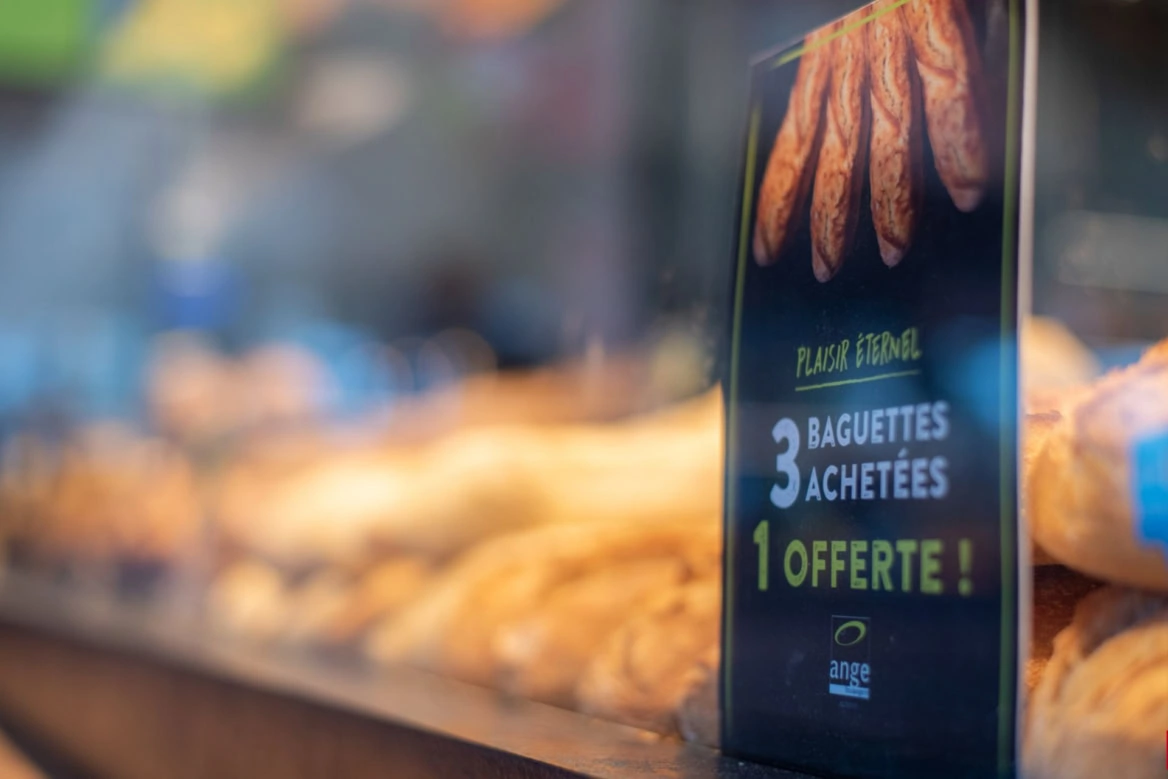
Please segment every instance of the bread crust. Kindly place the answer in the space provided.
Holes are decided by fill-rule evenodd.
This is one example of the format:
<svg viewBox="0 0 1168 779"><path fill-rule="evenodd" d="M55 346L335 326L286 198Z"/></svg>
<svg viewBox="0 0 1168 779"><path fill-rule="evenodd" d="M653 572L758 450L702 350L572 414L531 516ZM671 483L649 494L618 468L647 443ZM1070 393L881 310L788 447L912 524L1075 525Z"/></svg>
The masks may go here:
<svg viewBox="0 0 1168 779"><path fill-rule="evenodd" d="M811 214L812 261L815 276L821 283L830 280L840 269L852 244L859 217L859 204L868 149L867 138L869 119L867 35L862 27L839 36L831 43L833 66L826 104L822 144L815 176ZM855 22L863 11L857 11L840 21L844 28Z"/></svg>
<svg viewBox="0 0 1168 779"><path fill-rule="evenodd" d="M681 560L694 577L717 570L720 560L720 528L714 515L700 521L670 519L631 524L626 518L591 521L529 530L483 543L444 571L420 599L397 616L372 631L366 643L366 653L377 662L409 664L486 686L498 685L498 680L514 673L514 659L499 640L501 629L537 615L548 597L558 589L608 567L652 559Z"/></svg>
<svg viewBox="0 0 1168 779"><path fill-rule="evenodd" d="M1033 573L1033 602L1031 612L1031 647L1025 670L1025 682L1027 690L1031 692L1038 686L1045 668L1053 654L1055 637L1072 622L1077 605L1087 596L1104 585L1100 582L1059 565L1051 565L1035 569Z"/></svg>
<svg viewBox="0 0 1168 779"><path fill-rule="evenodd" d="M719 664L720 648L715 642L701 656L693 674L694 682L685 696L678 712L678 724L681 735L685 740L714 748L720 748L720 696ZM711 637L716 641L717 635Z"/></svg>
<svg viewBox="0 0 1168 779"><path fill-rule="evenodd" d="M824 95L831 70L831 45L823 43L834 27L808 35L788 103L787 112L775 139L759 192L752 252L758 264L767 265L776 260L794 229L795 222L801 215L809 192L820 142Z"/></svg>
<svg viewBox="0 0 1168 779"><path fill-rule="evenodd" d="M1168 558L1160 548L1139 542L1132 496L1130 456L1132 444L1141 437L1168 429L1168 348L1163 344L1148 352L1137 364L1109 374L1071 400L1040 445L1025 478L1024 497L1033 540L1061 563L1103 580L1153 590L1168 591Z"/></svg>
<svg viewBox="0 0 1168 779"><path fill-rule="evenodd" d="M1046 440L1061 418L1059 411L1050 410L1045 412L1025 413L1022 437L1022 470L1023 476L1020 480L1022 495L1021 503L1023 520L1028 522L1026 492L1029 479L1024 476L1032 471L1034 463ZM1059 565L1058 561L1034 541L1032 529L1029 533L1031 540L1031 561L1034 566Z"/></svg>
<svg viewBox="0 0 1168 779"><path fill-rule="evenodd" d="M927 129L938 174L958 209L967 212L974 210L982 199L988 179L988 167L980 99L982 68L970 18L964 0L914 0L901 6L914 48L924 98Z"/></svg>
<svg viewBox="0 0 1168 779"><path fill-rule="evenodd" d="M682 585L689 573L683 560L675 557L651 557L647 559L604 566L593 572L555 588L525 615L499 627L492 645L494 655L498 658L497 681L500 689L513 695L567 707L575 704L575 687L584 669L608 637L645 601Z"/></svg>
<svg viewBox="0 0 1168 779"><path fill-rule="evenodd" d="M435 574L433 562L421 557L401 556L377 563L356 581L344 604L323 627L319 639L327 644L340 645L351 644L359 640L374 624L395 615L423 593Z"/></svg>
<svg viewBox="0 0 1168 779"><path fill-rule="evenodd" d="M923 193L922 164L922 147L919 128L920 114L918 78L913 70L911 46L905 26L902 7L888 8L895 0L882 0L874 6L875 19L866 25L871 86L870 97L871 106L870 183L872 215L882 259L889 268L897 265L910 248L918 217Z"/></svg>
<svg viewBox="0 0 1168 779"><path fill-rule="evenodd" d="M721 579L717 576L708 576L666 593L628 621L610 638L585 671L577 689L580 708L587 713L668 735L679 735L678 712L686 698L703 680L703 667L710 667L711 652L715 652L721 611Z"/></svg>
<svg viewBox="0 0 1168 779"><path fill-rule="evenodd" d="M1168 721L1168 597L1119 587L1107 587L1089 595L1077 608L1073 623L1055 638L1053 654L1027 712L1023 760L1026 775L1035 779L1094 779L1101 776L1118 779L1149 779L1163 775L1164 724Z"/></svg>

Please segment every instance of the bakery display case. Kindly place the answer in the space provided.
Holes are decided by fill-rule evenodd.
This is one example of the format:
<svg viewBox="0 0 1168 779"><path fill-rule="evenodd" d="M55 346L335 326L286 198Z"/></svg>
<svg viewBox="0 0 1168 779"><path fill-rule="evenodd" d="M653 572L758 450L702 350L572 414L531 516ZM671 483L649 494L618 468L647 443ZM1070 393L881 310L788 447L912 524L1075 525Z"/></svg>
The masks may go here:
<svg viewBox="0 0 1168 779"><path fill-rule="evenodd" d="M0 667L28 669L0 675L0 726L90 775L367 775L393 767L402 775L803 776L720 753L726 422L735 209L751 56L860 8L860 2L681 4L667 2L298 0L216 2L144 1L94 5L75 58L43 78L4 78L8 36L0 38L0 217ZM1168 528L1162 491L1168 423L1168 288L1161 276L1168 146L1162 87L1168 14L1154 2L1072 1L1039 9L1032 207L1021 212L1033 248L1018 333L1019 468L1029 642L1020 674L1019 776L1158 776L1168 718ZM1003 44L992 32L1008 1L988 1L971 28L970 58ZM909 0L965 9L965 0Z"/></svg>

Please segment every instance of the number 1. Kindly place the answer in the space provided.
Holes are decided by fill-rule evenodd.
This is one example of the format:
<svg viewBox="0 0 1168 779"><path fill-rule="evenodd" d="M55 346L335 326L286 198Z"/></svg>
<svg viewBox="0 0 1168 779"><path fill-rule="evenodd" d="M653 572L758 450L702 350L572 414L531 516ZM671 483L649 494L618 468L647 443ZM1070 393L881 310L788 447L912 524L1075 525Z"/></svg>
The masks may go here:
<svg viewBox="0 0 1168 779"><path fill-rule="evenodd" d="M758 581L758 587L760 591L767 591L769 575L769 522L764 520L756 527L753 537L754 543L759 546Z"/></svg>

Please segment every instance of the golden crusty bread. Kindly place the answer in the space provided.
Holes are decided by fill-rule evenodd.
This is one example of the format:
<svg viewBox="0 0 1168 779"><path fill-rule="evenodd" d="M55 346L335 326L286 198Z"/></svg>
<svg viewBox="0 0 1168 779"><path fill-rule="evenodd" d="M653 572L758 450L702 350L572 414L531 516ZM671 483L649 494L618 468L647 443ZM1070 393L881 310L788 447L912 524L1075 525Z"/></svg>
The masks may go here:
<svg viewBox="0 0 1168 779"><path fill-rule="evenodd" d="M578 704L583 712L668 735L679 734L678 712L686 698L704 679L704 671L716 663L718 628L721 612L721 580L719 576L707 576L675 589L650 602L610 637L587 668L577 687Z"/></svg>
<svg viewBox="0 0 1168 779"><path fill-rule="evenodd" d="M719 658L720 650L716 641L701 655L692 675L694 681L685 695L677 714L679 732L685 740L714 748L720 748L720 739Z"/></svg>
<svg viewBox="0 0 1168 779"><path fill-rule="evenodd" d="M982 77L979 49L975 43L969 11L964 0L930 0L904 4L903 13L912 41L924 99L926 124L937 172L956 206L964 212L972 212L981 201L990 175L980 96Z"/></svg>
<svg viewBox="0 0 1168 779"><path fill-rule="evenodd" d="M1083 393L1076 395L1060 412L1025 473L1024 497L1033 540L1059 562L1104 580L1148 589L1168 590L1168 559L1161 550L1139 542L1131 496L1130 452L1133 442L1142 436L1168 430L1168 341L1150 350L1137 364L1103 377Z"/></svg>
<svg viewBox="0 0 1168 779"><path fill-rule="evenodd" d="M1057 320L1040 316L1029 316L1023 322L1019 332L1022 360L1021 377L1028 399L1037 394L1070 390L1084 385L1097 378L1100 372L1099 362L1091 350L1082 343L1067 327Z"/></svg>
<svg viewBox="0 0 1168 779"><path fill-rule="evenodd" d="M920 128L919 87L913 73L913 53L901 10L894 5L895 0L880 0L873 6L873 20L866 25L871 87L870 196L872 218L882 259L890 267L897 265L910 247L921 209L923 193L923 151Z"/></svg>
<svg viewBox="0 0 1168 779"><path fill-rule="evenodd" d="M1068 407L1079 397L1090 390L1086 385L1063 384L1050 384L1060 376L1065 380L1073 371L1048 370L1045 380L1049 383L1026 387L1023 394L1023 426L1021 439L1022 455L1022 473L1019 483L1022 494L1022 510L1024 519L1027 504L1025 494L1029 480L1027 475L1031 472L1038 454L1050 434L1055 428L1062 417L1064 409ZM1034 566L1059 565L1058 561L1035 542L1031 533L1032 548L1031 561ZM1023 353L1027 355L1034 353L1033 349ZM1027 366L1032 362L1027 358Z"/></svg>
<svg viewBox="0 0 1168 779"><path fill-rule="evenodd" d="M1077 605L1089 594L1104 585L1099 582L1064 567L1055 565L1036 568L1033 574L1033 605L1031 611L1031 647L1024 674L1026 689L1031 692L1037 687L1043 672L1053 653L1055 636L1071 623Z"/></svg>
<svg viewBox="0 0 1168 779"><path fill-rule="evenodd" d="M234 637L263 642L274 640L286 629L290 611L290 600L287 585L280 573L270 566L254 560L232 564L217 575L208 590L206 598L206 612L211 628Z"/></svg>
<svg viewBox="0 0 1168 779"><path fill-rule="evenodd" d="M573 523L621 514L629 522L715 514L721 508L721 394L715 389L697 398L656 413L606 425L511 426L481 427L458 432L423 447L388 451L360 448L313 460L284 463L241 462L228 470L221 484L216 514L225 543L287 569L307 570L324 563L359 571L372 553L406 554L443 560L493 536L534 526Z"/></svg>
<svg viewBox="0 0 1168 779"><path fill-rule="evenodd" d="M1026 413L1024 420L1022 442L1022 475L1020 482L1022 493L1022 509L1025 513L1027 502L1025 496L1028 480L1025 476L1032 471L1036 459L1047 438L1061 418L1061 414L1055 410L1036 413ZM1041 546L1034 542L1031 531L1032 550L1031 555L1032 566L1058 565L1058 561L1049 555Z"/></svg>
<svg viewBox="0 0 1168 779"><path fill-rule="evenodd" d="M510 623L500 626L492 646L500 664L498 681L500 688L511 694L566 707L573 705L575 686L584 668L604 641L642 601L681 585L690 574L685 561L673 556L656 556L605 567L556 588L528 614Z"/></svg>
<svg viewBox="0 0 1168 779"><path fill-rule="evenodd" d="M436 574L433 565L423 557L401 556L378 563L358 578L342 605L322 626L315 638L327 644L337 645L350 644L360 639L374 624L399 612L422 593Z"/></svg>
<svg viewBox="0 0 1168 779"><path fill-rule="evenodd" d="M92 423L76 431L58 448L34 439L24 442L33 458L15 462L19 470L6 475L17 489L11 493L25 513L18 537L34 558L46 563L102 566L122 562L164 566L176 563L196 543L201 521L193 466L177 448L161 440L144 437L118 423ZM45 448L48 460L34 453Z"/></svg>
<svg viewBox="0 0 1168 779"><path fill-rule="evenodd" d="M1168 720L1168 597L1119 587L1107 587L1088 596L1077 608L1073 624L1055 638L1053 655L1032 699L1027 716L1023 760L1026 775L1032 779L1096 779L1140 779L1164 776L1164 729Z"/></svg>
<svg viewBox="0 0 1168 779"><path fill-rule="evenodd" d="M776 260L796 230L813 180L820 143L824 94L830 80L832 47L822 42L831 32L831 28L810 34L806 40L806 44L788 100L787 111L770 153L759 193L753 244L754 257L759 264L766 265Z"/></svg>
<svg viewBox="0 0 1168 779"><path fill-rule="evenodd" d="M698 520L684 518L631 522L626 517L543 527L516 533L482 543L449 567L418 601L395 618L374 629L366 642L366 652L374 661L405 663L484 685L495 685L500 676L512 672L510 648L496 640L502 627L518 623L536 613L549 595L561 587L608 567L652 559L678 559L695 573L716 570L720 555L720 527L715 515Z"/></svg>
<svg viewBox="0 0 1168 779"><path fill-rule="evenodd" d="M841 34L829 44L832 60L832 69L826 102L823 134L812 193L811 230L813 272L820 282L826 282L838 272L850 249L857 229L864 170L867 164L869 118L867 37L863 29L853 29ZM858 21L864 11L857 11L836 23L838 31L846 30Z"/></svg>

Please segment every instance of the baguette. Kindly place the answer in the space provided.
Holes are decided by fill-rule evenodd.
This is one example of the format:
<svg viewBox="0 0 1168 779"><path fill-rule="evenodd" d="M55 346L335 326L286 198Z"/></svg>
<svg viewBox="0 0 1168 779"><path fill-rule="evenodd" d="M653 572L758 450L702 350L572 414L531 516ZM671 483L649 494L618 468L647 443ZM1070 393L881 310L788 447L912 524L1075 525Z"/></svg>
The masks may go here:
<svg viewBox="0 0 1168 779"><path fill-rule="evenodd" d="M775 139L759 192L753 248L756 261L763 266L775 261L795 228L795 222L801 215L811 183L820 141L824 94L831 69L831 45L823 42L832 31L828 29L808 36L789 99L786 116Z"/></svg>
<svg viewBox="0 0 1168 779"><path fill-rule="evenodd" d="M923 93L928 132L937 171L956 207L963 212L973 211L982 199L988 179L988 166L979 95L983 76L971 21L964 0L913 0L901 6L914 48Z"/></svg>
<svg viewBox="0 0 1168 779"><path fill-rule="evenodd" d="M398 613L422 593L435 574L432 564L423 557L402 556L379 563L367 572L354 584L351 595L342 606L323 626L319 638L329 645L349 645L361 638L373 625Z"/></svg>
<svg viewBox="0 0 1168 779"><path fill-rule="evenodd" d="M826 104L823 137L814 184L811 214L812 257L814 274L820 282L826 282L838 272L850 249L858 221L859 204L868 147L865 142L869 120L867 36L861 27L837 37L832 44L833 67ZM863 11L853 13L839 23L846 26Z"/></svg>
<svg viewBox="0 0 1168 779"><path fill-rule="evenodd" d="M721 609L721 582L719 576L706 576L665 594L631 619L609 638L586 670L577 688L578 703L584 712L667 735L678 735L680 731L678 713L686 699L703 681L703 669L715 665Z"/></svg>
<svg viewBox="0 0 1168 779"><path fill-rule="evenodd" d="M443 573L418 602L372 631L366 642L366 654L379 663L402 663L450 675L472 683L491 686L511 671L513 659L499 639L501 627L515 624L538 613L547 598L559 588L606 568L649 559L677 559L696 576L716 570L720 559L720 528L713 514L699 521L673 519L631 522L625 517L539 528L488 541L467 554Z"/></svg>
<svg viewBox="0 0 1168 779"><path fill-rule="evenodd" d="M684 561L669 555L610 565L556 588L526 616L499 627L493 645L494 653L499 660L498 682L501 689L510 694L566 707L573 706L575 686L585 667L602 644L643 601L680 586L688 574Z"/></svg>
<svg viewBox="0 0 1168 779"><path fill-rule="evenodd" d="M358 572L387 553L441 561L456 555L489 537L534 526L587 521L620 510L629 519L708 516L721 508L721 398L716 390L671 408L624 421L599 425L503 426L467 429L419 448L393 450L355 449L273 470L244 461L229 469L221 481L216 516L226 542L289 570L310 570L323 563Z"/></svg>
<svg viewBox="0 0 1168 779"><path fill-rule="evenodd" d="M897 265L908 251L914 234L923 193L922 166L922 147L918 128L920 113L917 79L911 68L911 45L904 25L902 8L886 9L894 0L881 0L875 7L875 13L882 14L866 25L871 78L871 100L872 130L870 150L870 183L872 216L882 259L889 268Z"/></svg>
<svg viewBox="0 0 1168 779"><path fill-rule="evenodd" d="M682 737L687 741L718 749L720 745L720 739L719 656L720 652L716 634L711 637L714 642L701 656L693 674L694 682L686 694L678 711L678 726Z"/></svg>

